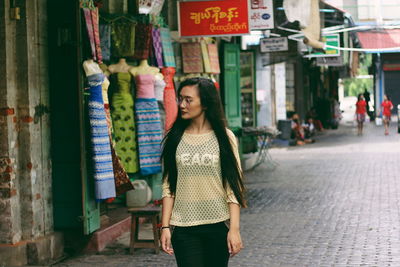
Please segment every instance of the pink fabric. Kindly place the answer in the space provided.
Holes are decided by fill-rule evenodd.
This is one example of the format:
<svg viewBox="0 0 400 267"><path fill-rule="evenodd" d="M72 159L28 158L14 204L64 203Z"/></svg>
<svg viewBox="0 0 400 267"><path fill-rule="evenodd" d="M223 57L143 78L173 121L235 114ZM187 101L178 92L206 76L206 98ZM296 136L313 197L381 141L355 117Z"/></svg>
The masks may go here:
<svg viewBox="0 0 400 267"><path fill-rule="evenodd" d="M93 29L93 25L91 13L91 10L87 8L83 8L84 15L86 24L86 27L88 34L89 37L92 54L93 59L96 60L97 60L96 53L95 43L95 39Z"/></svg>
<svg viewBox="0 0 400 267"><path fill-rule="evenodd" d="M141 98L148 99L155 98L154 83L155 80L153 75L151 74L140 74L142 75L137 75L135 78L137 91L136 92L136 96L137 98Z"/></svg>
<svg viewBox="0 0 400 267"><path fill-rule="evenodd" d="M91 17L92 21L93 33L95 48L97 59L97 61L100 65L102 62L102 54L100 42L99 27L99 20L98 13L98 9L97 7L93 10L91 10Z"/></svg>
<svg viewBox="0 0 400 267"><path fill-rule="evenodd" d="M164 77L165 83L166 81L166 86L164 92L164 97L165 119L165 131L167 132L172 126L176 119L178 111L178 106L176 102L176 96L174 84L173 79L175 72L175 68L171 67L166 67L161 69L161 71Z"/></svg>

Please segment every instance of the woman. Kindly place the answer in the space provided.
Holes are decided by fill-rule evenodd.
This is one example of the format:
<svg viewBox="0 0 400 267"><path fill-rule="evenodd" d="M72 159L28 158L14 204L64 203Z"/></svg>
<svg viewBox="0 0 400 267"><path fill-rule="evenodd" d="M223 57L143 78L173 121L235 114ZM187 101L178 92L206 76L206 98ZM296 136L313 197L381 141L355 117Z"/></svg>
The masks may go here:
<svg viewBox="0 0 400 267"><path fill-rule="evenodd" d="M358 100L356 104L356 116L358 127L358 135L362 135L363 129L363 124L365 120L366 114L366 102L362 94L359 94L358 96Z"/></svg>
<svg viewBox="0 0 400 267"><path fill-rule="evenodd" d="M384 95L384 100L381 105L383 109L382 116L383 114L383 120L385 132L385 136L389 134L389 126L391 118L391 110L393 109L393 105L388 95Z"/></svg>
<svg viewBox="0 0 400 267"><path fill-rule="evenodd" d="M236 140L234 135L226 126L221 103L217 90L211 80L202 78L192 78L182 82L178 90L178 97L179 109L177 118L164 140L162 156L164 167L163 201L162 216L161 239L162 249L170 255L175 254L178 266L227 266L229 257L237 254L243 248L239 228L240 208L246 206L244 196L244 188ZM173 232L170 226L174 226Z"/></svg>

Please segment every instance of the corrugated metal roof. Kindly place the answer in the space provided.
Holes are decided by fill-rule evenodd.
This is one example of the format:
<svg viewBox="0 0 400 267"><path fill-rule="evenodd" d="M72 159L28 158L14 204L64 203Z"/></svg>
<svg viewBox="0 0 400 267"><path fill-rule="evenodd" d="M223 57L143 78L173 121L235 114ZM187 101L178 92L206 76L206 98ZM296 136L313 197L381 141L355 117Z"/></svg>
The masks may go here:
<svg viewBox="0 0 400 267"><path fill-rule="evenodd" d="M362 32L358 32L357 35L363 49L378 49L396 47L400 47L400 29L384 29L380 30L368 31Z"/></svg>

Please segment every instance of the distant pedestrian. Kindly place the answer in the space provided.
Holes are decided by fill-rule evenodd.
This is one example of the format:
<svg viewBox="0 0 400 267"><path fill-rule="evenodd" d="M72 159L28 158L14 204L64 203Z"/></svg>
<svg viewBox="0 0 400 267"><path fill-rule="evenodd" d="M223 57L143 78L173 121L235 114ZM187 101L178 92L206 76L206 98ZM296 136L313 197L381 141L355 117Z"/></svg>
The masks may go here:
<svg viewBox="0 0 400 267"><path fill-rule="evenodd" d="M393 105L388 95L384 95L384 100L381 105L382 107L382 112L383 120L385 131L385 135L388 135L389 133L389 126L391 119L391 110L393 109Z"/></svg>
<svg viewBox="0 0 400 267"><path fill-rule="evenodd" d="M367 114L371 119L371 115L369 106L370 98L370 94L366 88L363 94L364 98L364 99L366 102L366 108Z"/></svg>
<svg viewBox="0 0 400 267"><path fill-rule="evenodd" d="M161 241L163 250L170 255L175 254L178 267L185 267L228 266L229 256L235 256L242 248L242 243L239 228L240 207L246 206L243 194L244 188L236 138L232 131L226 128L222 105L216 88L211 80L203 78L191 78L182 82L178 90L178 98L179 108L177 118L165 139L162 156L164 171Z"/></svg>
<svg viewBox="0 0 400 267"><path fill-rule="evenodd" d="M356 104L356 117L358 128L358 135L362 135L363 131L363 125L365 121L366 113L366 102L362 94L359 94L358 96L358 100Z"/></svg>

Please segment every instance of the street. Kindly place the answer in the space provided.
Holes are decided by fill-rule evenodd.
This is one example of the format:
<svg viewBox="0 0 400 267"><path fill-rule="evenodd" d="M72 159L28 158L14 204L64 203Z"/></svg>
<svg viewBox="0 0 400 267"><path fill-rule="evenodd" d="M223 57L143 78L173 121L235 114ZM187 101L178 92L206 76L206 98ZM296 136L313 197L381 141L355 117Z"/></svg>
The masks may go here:
<svg viewBox="0 0 400 267"><path fill-rule="evenodd" d="M269 164L262 165L255 170L246 174L249 207L242 210L241 226L242 236L245 246L241 253L230 261L230 266L400 266L400 206L400 183L399 178L400 146L396 123L392 123L390 136L384 136L382 126L378 127L372 123L367 124L363 136L357 136L355 127L345 122L338 130L329 130L319 135L315 144L298 147L272 149L270 153L278 165L274 170ZM135 255L129 255L127 247L128 236L126 235L99 255L86 255L66 260L56 265L60 267L84 266L175 266L175 259L163 253L155 256L151 250L141 249L135 251Z"/></svg>

